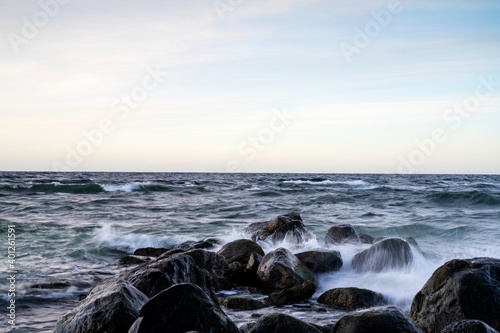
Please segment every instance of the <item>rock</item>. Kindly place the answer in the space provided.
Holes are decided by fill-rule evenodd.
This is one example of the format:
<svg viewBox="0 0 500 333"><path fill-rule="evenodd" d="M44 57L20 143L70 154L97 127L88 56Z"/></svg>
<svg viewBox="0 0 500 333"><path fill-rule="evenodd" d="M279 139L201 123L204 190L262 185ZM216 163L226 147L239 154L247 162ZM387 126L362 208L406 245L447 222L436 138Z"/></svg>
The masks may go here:
<svg viewBox="0 0 500 333"><path fill-rule="evenodd" d="M135 250L133 254L137 256L150 257L158 257L165 252L166 252L172 249L170 248L161 248L148 247L144 248L139 248Z"/></svg>
<svg viewBox="0 0 500 333"><path fill-rule="evenodd" d="M239 327L240 332L243 333L248 333L255 327L256 323L257 322L247 322Z"/></svg>
<svg viewBox="0 0 500 333"><path fill-rule="evenodd" d="M235 261L236 261L246 266L249 260L252 253L257 253L264 257L264 252L262 248L255 242L250 240L244 239L240 239L226 244L217 252L224 257L228 264L230 264Z"/></svg>
<svg viewBox="0 0 500 333"><path fill-rule="evenodd" d="M273 292L267 299L266 297L266 302L276 305L284 305L293 302L309 299L312 297L316 290L316 286L312 281L307 281L303 283L303 284L289 288L280 290Z"/></svg>
<svg viewBox="0 0 500 333"><path fill-rule="evenodd" d="M293 222L300 221L298 222L303 222L301 216L296 213L292 212L287 214L278 216L274 218L268 222L268 229L271 234L272 234L279 228L286 224Z"/></svg>
<svg viewBox="0 0 500 333"><path fill-rule="evenodd" d="M293 332L310 333L322 333L319 329L312 325L304 322L294 317L283 314L273 313L261 317L249 332L252 333L289 333Z"/></svg>
<svg viewBox="0 0 500 333"><path fill-rule="evenodd" d="M327 232L325 237L325 241L327 245L335 245L347 243L351 243L356 244L361 243L358 235L354 229L350 224L341 224L343 225L332 226Z"/></svg>
<svg viewBox="0 0 500 333"><path fill-rule="evenodd" d="M261 254L253 252L250 256L246 266L245 271L251 274L255 274L258 268L258 267L262 261L263 257Z"/></svg>
<svg viewBox="0 0 500 333"><path fill-rule="evenodd" d="M118 264L121 265L127 265L142 264L150 261L152 259L149 257L142 256L136 255L127 255L119 259Z"/></svg>
<svg viewBox="0 0 500 333"><path fill-rule="evenodd" d="M372 236L365 234L358 234L359 238L362 244L370 244L370 245L374 243L374 238Z"/></svg>
<svg viewBox="0 0 500 333"><path fill-rule="evenodd" d="M264 240L271 235L271 234L268 229L268 222L257 222L249 225L245 230L246 233L250 235L251 239L254 241L260 241Z"/></svg>
<svg viewBox="0 0 500 333"><path fill-rule="evenodd" d="M408 317L401 312L398 308L390 306L386 306L382 307L377 307L349 313L339 319L334 328L333 333L366 333L373 332L396 333L420 333L422 332L418 326Z"/></svg>
<svg viewBox="0 0 500 333"><path fill-rule="evenodd" d="M386 300L383 295L367 289L353 288L336 288L327 291L320 296L317 301L322 304L332 305L352 310L363 308L368 308L373 306L386 304Z"/></svg>
<svg viewBox="0 0 500 333"><path fill-rule="evenodd" d="M61 281L62 282L58 282L40 283L31 285L30 288L35 289L66 289L70 287L71 285L70 283Z"/></svg>
<svg viewBox="0 0 500 333"><path fill-rule="evenodd" d="M398 238L387 238L389 239L384 239L373 245L369 248L355 255L352 262L352 268L359 272L365 272L369 271L378 272L391 269L400 269L409 266L413 261L413 256L409 244L405 241Z"/></svg>
<svg viewBox="0 0 500 333"><path fill-rule="evenodd" d="M279 248L271 252L270 252L263 257L262 261L257 270L257 277L262 287L269 292L278 289L283 289L301 285L303 283L307 280L313 280L312 272L297 259L289 250L283 248Z"/></svg>
<svg viewBox="0 0 500 333"><path fill-rule="evenodd" d="M189 256L193 258L197 267L203 269L209 273L210 278L213 282L212 285L216 291L226 289L231 289L232 285L231 271L229 266L223 256L217 253L208 251L202 249L198 249L185 252L184 254Z"/></svg>
<svg viewBox="0 0 500 333"><path fill-rule="evenodd" d="M285 224L280 227L272 234L271 239L273 243L281 242L286 239L291 242L296 244L300 244L308 241L314 238L313 234L306 228L302 221L297 220Z"/></svg>
<svg viewBox="0 0 500 333"><path fill-rule="evenodd" d="M488 258L474 258L461 260L457 259L452 260L437 269L419 292L415 296L412 303L410 315L425 332L440 332L448 325L464 319L472 319L481 320L498 331L500 331L500 259Z"/></svg>
<svg viewBox="0 0 500 333"><path fill-rule="evenodd" d="M82 332L89 333L109 332L110 333L128 332L129 328L139 316L138 309L145 304L148 300L147 296L122 279L113 277L103 280L92 289L85 299L82 300L76 307L59 319L55 326L54 333Z"/></svg>
<svg viewBox="0 0 500 333"><path fill-rule="evenodd" d="M196 249L210 249L214 247L218 244L217 240L212 238L208 238L208 239L201 241L187 241L180 244L174 247L174 250L179 250L188 251Z"/></svg>
<svg viewBox="0 0 500 333"><path fill-rule="evenodd" d="M204 289L208 294L212 294L212 285L208 273L204 273L196 264L195 260L190 256L182 253L173 255L167 258L159 258L149 263L126 272L127 278L136 288L140 290L148 296L152 297L175 284L184 283L192 283L197 285Z"/></svg>
<svg viewBox="0 0 500 333"><path fill-rule="evenodd" d="M148 301L140 310L140 318L129 331L129 333L142 333L157 332L182 333L190 331L239 333L238 329L235 325L201 288L193 284L177 284L163 291Z"/></svg>
<svg viewBox="0 0 500 333"><path fill-rule="evenodd" d="M221 304L227 308L229 309L240 310L254 310L261 309L267 307L267 306L264 302L257 300L247 298L239 297L229 297L222 299Z"/></svg>
<svg viewBox="0 0 500 333"><path fill-rule="evenodd" d="M441 333L499 333L497 331L485 323L481 321L477 320L462 320L458 322L447 326L443 329Z"/></svg>
<svg viewBox="0 0 500 333"><path fill-rule="evenodd" d="M336 251L328 251L319 250L315 251L309 251L303 252L296 254L296 257L314 273L319 273L331 271L338 271L342 267L343 263L340 252Z"/></svg>

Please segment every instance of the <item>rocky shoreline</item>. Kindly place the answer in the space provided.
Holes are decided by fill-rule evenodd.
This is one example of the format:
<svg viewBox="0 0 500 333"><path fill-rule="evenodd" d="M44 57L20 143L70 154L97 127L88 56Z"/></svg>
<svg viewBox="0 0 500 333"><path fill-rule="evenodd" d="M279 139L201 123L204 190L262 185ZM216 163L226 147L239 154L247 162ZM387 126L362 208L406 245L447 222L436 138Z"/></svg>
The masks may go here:
<svg viewBox="0 0 500 333"><path fill-rule="evenodd" d="M130 267L112 277L100 281L76 307L58 320L54 333L91 332L240 332L244 333L271 332L347 332L351 333L366 332L495 332L500 330L500 259L489 258L455 259L438 268L414 298L409 315L389 304L384 295L370 290L358 288L337 288L326 291L315 302L309 301L316 291L317 274L339 271L343 264L341 253L335 250L317 250L294 253L283 247L266 253L258 243L262 241L280 242L284 240L300 244L314 237L303 222L299 214L289 213L264 222L251 223L246 229L249 239L240 239L223 245L216 239L185 242L173 248L144 248L120 259L120 264ZM370 247L356 254L352 261L352 269L358 273L387 271L393 269L403 269L413 263L412 248L421 251L413 238L376 238L357 234L353 227L347 224L330 227L324 241L329 247L349 243L370 244ZM308 311L327 314L334 311L340 315L333 316L328 324L320 325L310 320L302 320L281 311L284 307L299 306L305 302ZM240 310L251 311L253 320L237 326L228 314ZM232 290L233 296L224 297L224 291ZM262 309L270 309L264 315Z"/></svg>

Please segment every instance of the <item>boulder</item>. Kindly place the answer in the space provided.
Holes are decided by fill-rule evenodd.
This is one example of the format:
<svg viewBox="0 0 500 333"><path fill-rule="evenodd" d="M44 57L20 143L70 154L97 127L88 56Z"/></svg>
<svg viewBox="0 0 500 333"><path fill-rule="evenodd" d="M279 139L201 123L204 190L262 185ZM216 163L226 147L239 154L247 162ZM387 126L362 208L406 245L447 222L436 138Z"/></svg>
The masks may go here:
<svg viewBox="0 0 500 333"><path fill-rule="evenodd" d="M240 310L254 310L261 309L267 307L267 305L263 302L258 300L241 297L228 297L223 299L222 298L221 304L227 308L229 309Z"/></svg>
<svg viewBox="0 0 500 333"><path fill-rule="evenodd" d="M207 277L208 273L203 271L197 266L195 260L190 256L183 253L173 255L167 258L159 258L145 265L140 266L125 273L129 281L138 289L145 293L148 297L152 297L175 284L184 283L192 283L197 285L204 289L208 294L212 294L212 286L211 279Z"/></svg>
<svg viewBox="0 0 500 333"><path fill-rule="evenodd" d="M335 245L347 243L359 244L360 240L358 235L354 229L350 224L343 224L341 225L334 226L329 229L325 237L325 241L327 245Z"/></svg>
<svg viewBox="0 0 500 333"><path fill-rule="evenodd" d="M197 267L203 269L209 273L209 277L213 283L212 285L216 291L220 290L231 289L232 285L231 271L229 266L223 256L217 253L200 249L185 252L184 254L189 256L193 258Z"/></svg>
<svg viewBox="0 0 500 333"><path fill-rule="evenodd" d="M128 333L143 333L158 332L181 333L192 331L207 332L216 332L239 333L239 329L235 325L201 288L193 284L177 284L163 291L148 301L140 310L140 314L141 318L134 324Z"/></svg>
<svg viewBox="0 0 500 333"><path fill-rule="evenodd" d="M452 260L437 269L423 287L416 295L412 302L410 315L425 332L440 332L448 325L464 319L472 319L481 320L498 331L500 331L500 259L488 258L475 258L462 260L456 259Z"/></svg>
<svg viewBox="0 0 500 333"><path fill-rule="evenodd" d="M81 301L76 307L59 319L55 326L54 333L80 332L91 333L107 332L112 333L118 333L127 332L136 319L139 317L139 308L145 304L148 300L147 296L126 281L118 277L114 277L103 280L90 291L86 298Z"/></svg>
<svg viewBox="0 0 500 333"><path fill-rule="evenodd" d="M295 244L300 244L308 241L314 238L314 236L305 226L302 221L296 220L283 225L280 227L272 234L271 239L273 243L281 242L285 239Z"/></svg>
<svg viewBox="0 0 500 333"><path fill-rule="evenodd" d="M264 240L271 235L271 234L268 229L268 222L257 222L250 224L246 229L245 227L245 232L250 235L250 238L254 241L260 241Z"/></svg>
<svg viewBox="0 0 500 333"><path fill-rule="evenodd" d="M378 305L382 305L386 304L386 299L382 294L366 289L356 288L353 287L349 288L337 288L329 290L322 294L318 299L318 303L336 306L352 310L372 307Z"/></svg>
<svg viewBox="0 0 500 333"><path fill-rule="evenodd" d="M275 291L267 298L266 297L266 302L275 305L284 305L290 303L308 299L312 297L316 290L316 286L312 281L307 281L302 284L298 286L293 287Z"/></svg>
<svg viewBox="0 0 500 333"><path fill-rule="evenodd" d="M196 249L210 249L214 247L218 244L218 240L211 238L207 238L207 239L200 241L187 241L180 244L174 247L175 250L179 250L188 251Z"/></svg>
<svg viewBox="0 0 500 333"><path fill-rule="evenodd" d="M152 257L158 257L165 252L166 252L172 249L170 248L161 248L148 247L144 248L139 248L135 250L133 254L137 256Z"/></svg>
<svg viewBox="0 0 500 333"><path fill-rule="evenodd" d="M408 317L401 312L398 308L390 306L386 306L382 307L377 307L349 313L340 318L333 329L333 333L369 333L373 332L396 333L420 333L422 332L418 326Z"/></svg>
<svg viewBox="0 0 500 333"><path fill-rule="evenodd" d="M310 333L322 333L322 331L316 327L311 324L309 324L289 315L273 313L261 317L255 324L249 332L252 333L289 333L293 332Z"/></svg>
<svg viewBox="0 0 500 333"><path fill-rule="evenodd" d="M393 269L401 269L413 264L413 256L409 244L404 240L397 238L387 238L376 243L369 248L355 255L352 262L352 268L359 272L365 272L369 271L378 272Z"/></svg>
<svg viewBox="0 0 500 333"><path fill-rule="evenodd" d="M303 222L303 221L300 215L296 213L292 212L287 214L278 216L274 218L268 222L268 229L271 234L272 234L278 229L284 225L293 222Z"/></svg>
<svg viewBox="0 0 500 333"><path fill-rule="evenodd" d="M151 259L152 258L143 256L135 255L125 255L125 256L119 259L118 264L121 265L133 265L142 264L150 261Z"/></svg>
<svg viewBox="0 0 500 333"><path fill-rule="evenodd" d="M228 264L230 264L235 261L240 263L245 266L247 265L249 260L252 253L257 253L264 257L264 252L262 248L255 242L250 240L244 239L239 239L226 244L217 252L224 257Z"/></svg>
<svg viewBox="0 0 500 333"><path fill-rule="evenodd" d="M321 273L331 271L338 271L342 267L343 263L340 252L336 251L331 251L318 250L314 251L309 251L303 252L296 254L296 257L314 273Z"/></svg>
<svg viewBox="0 0 500 333"><path fill-rule="evenodd" d="M313 280L313 273L294 256L289 250L282 248L278 248L264 256L257 270L257 277L262 287L266 290L270 292L277 289L283 289L301 285L303 283L307 280Z"/></svg>
<svg viewBox="0 0 500 333"><path fill-rule="evenodd" d="M373 244L375 239L371 236L366 234L358 234L359 238L362 244Z"/></svg>
<svg viewBox="0 0 500 333"><path fill-rule="evenodd" d="M499 333L497 331L485 323L481 321L477 320L462 320L456 323L451 324L444 328L441 333Z"/></svg>

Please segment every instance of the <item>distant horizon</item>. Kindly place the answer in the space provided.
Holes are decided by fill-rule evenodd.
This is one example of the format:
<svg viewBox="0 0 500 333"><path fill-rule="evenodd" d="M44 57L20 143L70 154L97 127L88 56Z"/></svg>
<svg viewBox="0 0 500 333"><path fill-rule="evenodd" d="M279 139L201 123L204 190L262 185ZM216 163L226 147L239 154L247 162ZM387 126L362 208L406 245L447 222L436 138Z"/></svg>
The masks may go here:
<svg viewBox="0 0 500 333"><path fill-rule="evenodd" d="M5 0L0 5L0 101L0 169L64 171L97 170L179 170L183 172L256 172L315 173L319 169L334 173L409 174L500 174L500 19L500 2L493 0L474 2L466 0L419 1L401 0L274 0L150 1L146 4L128 0L99 2L92 0Z"/></svg>

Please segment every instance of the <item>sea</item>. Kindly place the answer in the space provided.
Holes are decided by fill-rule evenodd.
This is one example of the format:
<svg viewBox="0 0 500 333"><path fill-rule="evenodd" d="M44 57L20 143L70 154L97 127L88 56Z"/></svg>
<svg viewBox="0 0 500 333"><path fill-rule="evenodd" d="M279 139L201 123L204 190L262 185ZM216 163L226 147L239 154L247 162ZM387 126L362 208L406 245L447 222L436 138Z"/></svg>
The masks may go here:
<svg viewBox="0 0 500 333"><path fill-rule="evenodd" d="M153 173L106 173L0 172L0 241L2 248L0 295L0 332L51 332L58 318L77 305L80 297L86 294L98 280L115 274L124 268L117 265L118 259L140 247L170 247L189 240L200 240L210 237L219 238L222 244L237 239L250 237L243 231L250 223L266 221L278 215L294 212L301 214L305 225L317 237L304 244L261 242L266 252L283 246L295 253L310 249L330 248L340 251L345 264L340 271L318 275L317 292L310 301L261 311L283 311L313 323L327 324L342 314L334 311L310 311L319 295L329 289L339 287L357 287L370 289L384 294L390 303L408 312L413 298L437 267L454 258L491 257L500 258L500 175L306 174ZM353 256L370 245L326 246L324 240L327 229L338 224L351 224L357 232L377 237L414 237L422 251L413 250L415 259L410 267L376 273L357 273L350 268ZM228 311L228 315L239 325L254 319L249 312ZM15 300L15 326L8 322L9 306ZM221 291L220 296L247 293L244 289ZM15 297L10 296L12 285L8 278L15 275ZM8 240L15 240L15 249L9 248Z"/></svg>

